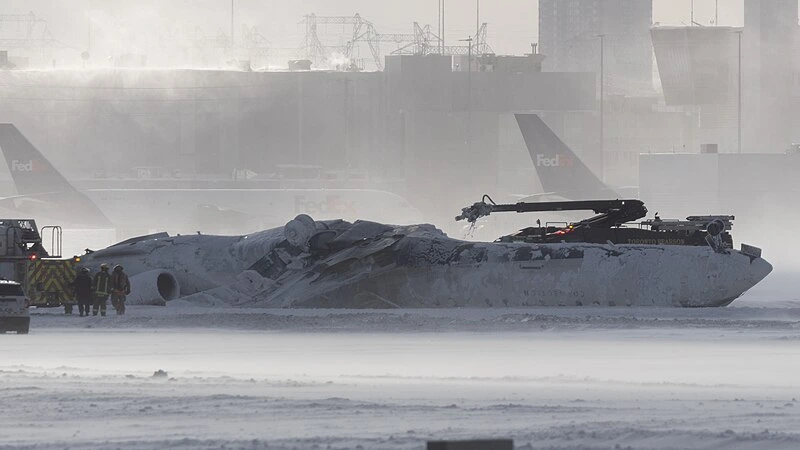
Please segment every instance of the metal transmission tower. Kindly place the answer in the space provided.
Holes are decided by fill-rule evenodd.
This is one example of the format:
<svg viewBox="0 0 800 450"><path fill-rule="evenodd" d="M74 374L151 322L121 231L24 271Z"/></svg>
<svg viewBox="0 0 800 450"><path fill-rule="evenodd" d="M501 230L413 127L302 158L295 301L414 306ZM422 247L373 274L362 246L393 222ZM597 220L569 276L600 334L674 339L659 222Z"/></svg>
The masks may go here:
<svg viewBox="0 0 800 450"><path fill-rule="evenodd" d="M491 47L487 42L487 28L488 26L486 22L483 22L477 32L475 37L475 41L473 45L476 54L488 54L495 53Z"/></svg>
<svg viewBox="0 0 800 450"><path fill-rule="evenodd" d="M317 64L323 61L327 60L327 53L325 48L322 44L317 33L317 17L314 13L305 16L301 23L304 24L306 29L303 42L301 46L300 52L303 56Z"/></svg>
<svg viewBox="0 0 800 450"><path fill-rule="evenodd" d="M380 41L385 42L390 41L389 36L397 36L402 38L392 41L398 43L398 48L392 51L392 54L398 54L425 55L439 53L441 39L431 31L431 25L421 27L418 22L414 22L414 34L388 35L380 35Z"/></svg>
<svg viewBox="0 0 800 450"><path fill-rule="evenodd" d="M353 16L318 16L311 14L305 16L301 23L305 25L306 31L301 51L305 57L317 64L328 60L332 52L339 52L346 58L352 60L353 50L357 43L364 42L369 46L374 61L378 69L382 69L382 63L380 57L379 38L374 26L371 22L363 19L357 13ZM347 25L352 26L352 31L346 43L332 46L323 45L317 31L318 25Z"/></svg>
<svg viewBox="0 0 800 450"><path fill-rule="evenodd" d="M475 36L471 37L472 41L472 45L461 45L449 46L443 45L442 39L431 31L431 27L429 24L422 28L416 21L414 24L414 33L409 40L409 43L392 52L392 54L404 54L427 55L432 54L455 55L467 55L470 51L476 55L490 54L494 51L487 42L487 23L483 23Z"/></svg>
<svg viewBox="0 0 800 450"><path fill-rule="evenodd" d="M383 68L383 62L381 58L381 44L393 43L397 46L390 54L402 54L425 55L434 54L457 55L466 55L470 50L477 55L493 53L492 49L487 43L487 24L483 23L472 40L472 46L459 45L455 46L445 46L442 38L433 33L430 25L421 26L415 21L413 33L404 33L382 34L378 33L374 25L357 14L353 16L317 16L313 13L305 16L300 23L304 25L306 30L304 38L300 51L301 55L317 64L328 60L336 51L349 60L353 62L353 52L358 43L366 43L369 48L374 64L379 71ZM346 35L346 41L337 45L326 45L322 43L318 33L318 25L337 25L352 26L352 31Z"/></svg>
<svg viewBox="0 0 800 450"><path fill-rule="evenodd" d="M249 27L246 25L242 25L242 36L238 45L250 59L259 59L265 61L269 59L270 55L271 44L258 30L255 26Z"/></svg>
<svg viewBox="0 0 800 450"><path fill-rule="evenodd" d="M379 34L377 36L377 41L380 43L394 43L397 47L390 53L395 54L406 54L404 53L422 54L424 45L420 41L416 28L420 26L415 22L415 31L413 34L403 33Z"/></svg>
<svg viewBox="0 0 800 450"><path fill-rule="evenodd" d="M55 41L48 28L46 21L36 17L32 11L30 14L16 15L0 15L0 48L5 49L44 49L54 47Z"/></svg>
<svg viewBox="0 0 800 450"><path fill-rule="evenodd" d="M466 55L470 52L476 56L494 53L490 45L486 42L487 28L487 23L483 23L479 29L475 36L470 37L472 45L450 46L443 46L444 54L451 55Z"/></svg>

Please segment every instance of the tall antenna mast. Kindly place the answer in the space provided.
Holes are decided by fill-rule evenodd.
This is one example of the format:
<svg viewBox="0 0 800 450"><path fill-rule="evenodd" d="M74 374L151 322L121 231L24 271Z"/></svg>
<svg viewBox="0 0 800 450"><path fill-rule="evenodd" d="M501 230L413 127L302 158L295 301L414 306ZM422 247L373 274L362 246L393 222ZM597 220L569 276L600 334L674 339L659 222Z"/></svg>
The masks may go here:
<svg viewBox="0 0 800 450"><path fill-rule="evenodd" d="M475 43L476 49L479 48L480 30L480 0L476 0L476 41Z"/></svg>
<svg viewBox="0 0 800 450"><path fill-rule="evenodd" d="M444 32L445 20L444 16L445 12L445 0L438 0L439 11L438 34L438 44L439 49L438 54L443 55L445 51L444 48Z"/></svg>
<svg viewBox="0 0 800 450"><path fill-rule="evenodd" d="M446 25L445 18L446 20L445 4L445 0L442 0L442 31L441 36L442 54L444 54L445 50L445 40L446 28L445 23Z"/></svg>

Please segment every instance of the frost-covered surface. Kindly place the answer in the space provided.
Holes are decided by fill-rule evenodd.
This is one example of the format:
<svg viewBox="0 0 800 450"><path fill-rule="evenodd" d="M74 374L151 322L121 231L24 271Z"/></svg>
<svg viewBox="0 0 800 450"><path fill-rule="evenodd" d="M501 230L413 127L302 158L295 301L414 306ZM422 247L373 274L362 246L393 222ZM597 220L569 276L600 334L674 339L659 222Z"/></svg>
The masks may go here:
<svg viewBox="0 0 800 450"><path fill-rule="evenodd" d="M185 300L197 305L218 305L272 308L406 308L622 305L653 306L725 306L764 278L773 269L768 262L732 251L721 255L707 246L491 243L454 240L431 225L394 226L364 221L352 223L341 221L317 222L302 214L283 227L242 237L200 236L161 237L113 246L85 257L84 264L121 263L128 269L134 289L132 301L143 292L159 293L154 287L157 269L173 275Z"/></svg>
<svg viewBox="0 0 800 450"><path fill-rule="evenodd" d="M156 448L304 449L308 448L423 449L426 439L513 437L517 449L640 449L788 449L800 447L800 393L796 389L800 363L800 302L789 308L764 307L763 299L743 299L746 307L705 309L643 308L553 308L374 311L204 308L178 303L165 307L131 307L126 317L66 317L53 310L34 310L31 335L0 337L0 449L37 448L139 449ZM167 377L153 377L158 369L167 372Z"/></svg>

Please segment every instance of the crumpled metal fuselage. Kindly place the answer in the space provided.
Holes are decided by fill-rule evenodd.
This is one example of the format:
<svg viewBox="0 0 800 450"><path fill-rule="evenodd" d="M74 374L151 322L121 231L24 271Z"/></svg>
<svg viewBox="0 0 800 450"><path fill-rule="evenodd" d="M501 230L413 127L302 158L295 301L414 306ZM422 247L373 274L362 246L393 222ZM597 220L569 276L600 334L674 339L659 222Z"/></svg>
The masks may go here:
<svg viewBox="0 0 800 450"><path fill-rule="evenodd" d="M362 221L352 224L344 221L306 222L242 237L184 236L130 244L124 249L117 249L116 261L125 264L130 274L155 268L171 270L180 281L182 295L216 296L230 303L262 307L355 308L495 307L544 306L668 306L703 307L725 306L764 278L773 269L765 259L748 256L734 249L722 254L703 246L655 245L543 244L467 242L451 238L430 225L394 226ZM114 257L113 247L90 255L96 261Z"/></svg>

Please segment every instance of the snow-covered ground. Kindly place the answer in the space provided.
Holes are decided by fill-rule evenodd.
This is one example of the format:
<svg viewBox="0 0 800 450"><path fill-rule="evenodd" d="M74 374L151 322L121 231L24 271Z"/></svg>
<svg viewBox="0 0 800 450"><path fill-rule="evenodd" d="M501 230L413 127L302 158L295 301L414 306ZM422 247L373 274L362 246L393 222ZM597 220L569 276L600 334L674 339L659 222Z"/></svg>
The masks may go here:
<svg viewBox="0 0 800 450"><path fill-rule="evenodd" d="M576 308L367 311L228 309L199 308L176 302L167 307L131 307L127 316L65 317L55 310L34 311L30 336L0 335L0 449L37 448L106 449L194 448L345 449L424 449L426 439L513 438L518 449L692 448L713 449L800 448L800 306L789 294L771 303L756 292L726 309ZM153 377L158 369L167 372L166 377Z"/></svg>

